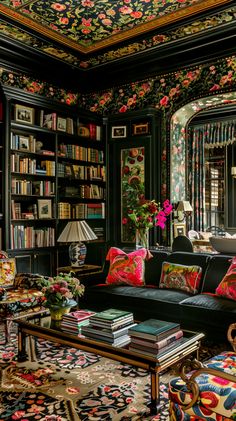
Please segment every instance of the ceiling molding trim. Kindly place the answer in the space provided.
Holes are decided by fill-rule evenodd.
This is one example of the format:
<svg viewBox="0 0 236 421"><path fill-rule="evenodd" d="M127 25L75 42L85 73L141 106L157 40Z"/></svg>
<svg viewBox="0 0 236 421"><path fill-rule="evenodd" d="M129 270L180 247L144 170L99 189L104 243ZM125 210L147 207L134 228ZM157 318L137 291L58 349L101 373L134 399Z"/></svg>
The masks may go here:
<svg viewBox="0 0 236 421"><path fill-rule="evenodd" d="M0 14L28 27L29 28L61 44L71 48L81 53L87 54L95 52L101 49L129 39L135 36L139 36L140 35L156 29L162 26L177 22L177 21L194 16L194 15L228 3L232 3L233 0L202 0L200 2L152 20L148 22L138 25L130 29L106 38L105 40L99 41L92 46L83 46L59 33L50 29L15 11L4 5L0 5Z"/></svg>

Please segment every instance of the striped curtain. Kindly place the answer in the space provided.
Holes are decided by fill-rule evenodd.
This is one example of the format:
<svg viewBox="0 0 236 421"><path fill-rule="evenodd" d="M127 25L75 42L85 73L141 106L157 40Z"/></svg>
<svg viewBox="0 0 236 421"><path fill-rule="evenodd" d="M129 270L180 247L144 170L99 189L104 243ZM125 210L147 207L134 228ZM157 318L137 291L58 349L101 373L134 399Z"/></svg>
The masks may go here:
<svg viewBox="0 0 236 421"><path fill-rule="evenodd" d="M236 141L236 120L226 120L222 121L212 122L203 125L189 126L188 156L188 183L189 199L193 209L191 225L191 228L198 231L204 231L206 228L206 219L204 214L205 206L205 169L204 148L224 147L231 144Z"/></svg>

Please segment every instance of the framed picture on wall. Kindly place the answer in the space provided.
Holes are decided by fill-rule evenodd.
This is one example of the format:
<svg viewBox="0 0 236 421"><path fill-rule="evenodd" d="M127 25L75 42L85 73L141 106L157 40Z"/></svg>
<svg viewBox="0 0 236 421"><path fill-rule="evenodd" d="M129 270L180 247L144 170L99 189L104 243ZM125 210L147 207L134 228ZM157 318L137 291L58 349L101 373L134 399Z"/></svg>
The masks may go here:
<svg viewBox="0 0 236 421"><path fill-rule="evenodd" d="M174 238L180 235L186 235L186 225L183 223L174 223Z"/></svg>
<svg viewBox="0 0 236 421"><path fill-rule="evenodd" d="M114 138L126 138L126 126L116 126L112 127L111 137Z"/></svg>
<svg viewBox="0 0 236 421"><path fill-rule="evenodd" d="M133 127L133 135L141 135L148 134L149 132L149 123L144 123L146 124L134 124Z"/></svg>

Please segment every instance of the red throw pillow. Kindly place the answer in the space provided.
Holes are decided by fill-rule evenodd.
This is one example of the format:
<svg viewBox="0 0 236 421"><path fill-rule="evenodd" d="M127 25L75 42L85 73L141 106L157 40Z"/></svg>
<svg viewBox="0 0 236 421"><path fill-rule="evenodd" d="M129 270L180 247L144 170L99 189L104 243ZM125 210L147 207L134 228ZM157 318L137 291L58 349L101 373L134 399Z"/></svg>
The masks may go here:
<svg viewBox="0 0 236 421"><path fill-rule="evenodd" d="M236 300L236 257L233 257L232 262L227 272L220 283L216 289L216 295L224 297L232 300Z"/></svg>
<svg viewBox="0 0 236 421"><path fill-rule="evenodd" d="M107 255L106 260L110 260L110 265L109 272L106 279L106 283L115 285L120 284L125 284L135 286L143 286L145 283L144 279L145 265L145 259L150 258L150 253L144 248L137 250L127 254L120 249L115 247L111 247Z"/></svg>

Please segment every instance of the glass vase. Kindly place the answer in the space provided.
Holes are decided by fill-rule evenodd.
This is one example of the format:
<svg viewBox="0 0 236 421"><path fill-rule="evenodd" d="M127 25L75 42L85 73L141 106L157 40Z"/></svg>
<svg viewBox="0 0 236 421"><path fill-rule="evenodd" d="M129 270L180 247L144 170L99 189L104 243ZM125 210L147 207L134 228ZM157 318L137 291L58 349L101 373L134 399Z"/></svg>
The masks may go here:
<svg viewBox="0 0 236 421"><path fill-rule="evenodd" d="M144 228L138 228L140 229L136 229L136 249L144 248L148 249L149 247L149 230Z"/></svg>

